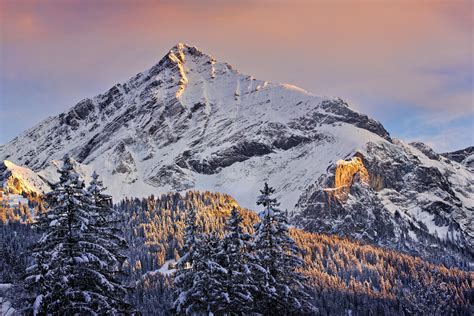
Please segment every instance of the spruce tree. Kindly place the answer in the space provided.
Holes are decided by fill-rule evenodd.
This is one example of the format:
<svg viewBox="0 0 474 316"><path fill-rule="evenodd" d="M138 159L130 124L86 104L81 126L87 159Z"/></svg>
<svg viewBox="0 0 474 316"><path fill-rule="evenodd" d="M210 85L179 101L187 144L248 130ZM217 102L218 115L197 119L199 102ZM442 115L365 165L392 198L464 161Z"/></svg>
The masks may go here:
<svg viewBox="0 0 474 316"><path fill-rule="evenodd" d="M289 236L287 219L284 213L279 209L277 199L272 197L275 190L266 183L257 200L257 205L262 205L264 209L259 214L261 221L255 225L255 235L254 239L256 251L256 257L259 268L255 276L259 288L256 294L256 311L266 315L285 314L308 314L316 312L316 308L309 302L309 296L305 291L304 276L297 270L303 266L303 262L300 256L300 252L293 239Z"/></svg>
<svg viewBox="0 0 474 316"><path fill-rule="evenodd" d="M119 253L125 246L124 240L118 236L107 220L111 214L110 198L101 193L103 189L96 175L89 193L79 174L74 171L72 161L69 157L65 155L62 168L59 169L60 179L51 192L47 194L46 199L49 209L45 214L41 215L35 225L44 234L32 248L32 253L35 263L27 269L26 285L33 295L31 309L32 313L36 315L51 314L55 315L72 314L114 314L131 312L130 306L123 300L128 291L117 278L125 257Z"/></svg>
<svg viewBox="0 0 474 316"><path fill-rule="evenodd" d="M227 272L217 261L220 241L218 237L214 234L202 234L199 239L196 250L194 254L193 271L193 284L188 293L188 304L187 313L196 314L205 314L209 315L218 314L221 307L230 302L228 294L225 290L224 286L225 276Z"/></svg>
<svg viewBox="0 0 474 316"><path fill-rule="evenodd" d="M257 290L252 277L254 258L251 253L252 249L250 242L251 236L243 231L242 222L242 217L239 211L234 207L226 224L226 233L220 245L220 250L216 259L226 271L226 273L221 281L222 287L226 294L226 300L220 302L219 307L220 312L228 314L236 314L249 313L253 311L253 298L252 293Z"/></svg>
<svg viewBox="0 0 474 316"><path fill-rule="evenodd" d="M126 240L122 237L123 233L119 226L119 220L117 212L114 210L111 196L103 192L107 191L95 170L92 175L92 179L87 190L92 202L92 206L90 209L90 214L92 221L89 226L90 231L85 237L85 250L94 256L99 266L95 267L95 271L104 277L113 288L101 289L100 282L95 281L98 294L103 296L98 298L104 301L104 306L109 306L106 313L120 313L124 312L129 313L134 312L131 305L126 302L126 298L128 289L121 281L123 274L122 266L127 259L125 252L128 247ZM88 245L93 246L89 249ZM93 270L96 264L93 264ZM101 247L94 247L98 245Z"/></svg>
<svg viewBox="0 0 474 316"><path fill-rule="evenodd" d="M175 299L173 307L175 312L179 314L186 314L189 303L189 293L192 286L194 277L193 264L196 247L198 230L197 223L197 215L195 209L191 208L187 213L185 219L184 249L185 253L177 262L176 266L177 270L174 281L174 283L177 289L175 293Z"/></svg>
<svg viewBox="0 0 474 316"><path fill-rule="evenodd" d="M228 303L228 296L224 289L224 282L227 271L217 262L219 257L220 241L218 237L214 234L203 234L196 224L196 212L192 208L187 215L186 221L185 240L185 253L177 263L177 272L175 276L175 285L177 289L175 294L174 309L175 314L213 314L217 312L224 302Z"/></svg>

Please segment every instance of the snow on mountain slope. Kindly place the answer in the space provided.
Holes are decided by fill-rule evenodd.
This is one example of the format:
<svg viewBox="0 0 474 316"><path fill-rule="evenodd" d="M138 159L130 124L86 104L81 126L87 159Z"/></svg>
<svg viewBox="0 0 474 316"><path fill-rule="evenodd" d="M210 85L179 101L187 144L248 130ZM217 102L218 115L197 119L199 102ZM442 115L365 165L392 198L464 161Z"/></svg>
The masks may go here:
<svg viewBox="0 0 474 316"><path fill-rule="evenodd" d="M267 181L276 188L284 209L302 214L309 230L328 230L332 220L354 213L355 205L371 202L383 214L405 213L428 226L433 223L437 228L428 231L428 235L444 233L445 222L452 226L454 237L446 241L453 243L459 238L461 247L472 247L472 186L473 174L463 166L445 159L434 162L424 151L392 139L380 123L351 109L342 99L321 97L287 84L274 84L241 74L228 64L218 62L194 47L178 44L155 66L93 98L82 100L67 112L47 119L0 148L0 157L30 168L49 181L56 177L51 161L59 159L67 152L78 161L77 165L86 177L94 170L98 170L115 199L127 196L143 196L175 190L199 189L229 193L245 207L252 207L263 182ZM335 187L331 177L340 159L352 158L358 154L369 173L370 183L365 193L357 200L352 188L358 173L346 167L344 179L347 193L343 199L330 192ZM433 219L431 205L440 199L451 208L441 212L443 221ZM367 236L350 225L340 233L363 239ZM326 218L326 226L312 219L319 217ZM330 210L336 205L337 216ZM367 225L374 223L370 220L360 224ZM378 238L377 242L384 243L386 239ZM424 169L431 171L425 176Z"/></svg>
<svg viewBox="0 0 474 316"><path fill-rule="evenodd" d="M474 170L474 146L471 146L464 149L452 152L440 154L442 155L453 161L454 161L458 162L471 169L472 170Z"/></svg>
<svg viewBox="0 0 474 316"><path fill-rule="evenodd" d="M4 160L0 165L0 181L3 185L3 190L7 191L13 194L30 194L32 193L41 194L50 190L49 184L42 178L37 174L28 168L22 167L16 165L10 161Z"/></svg>
<svg viewBox="0 0 474 316"><path fill-rule="evenodd" d="M51 160L60 158L68 152L80 163L89 166L105 175L107 184L116 197L156 193L158 188L164 191L194 188L230 191L244 202L253 205L254 197L263 180L275 180L287 174L283 169L288 164L308 181L325 170L328 162L350 152L371 140L379 140L380 136L388 138L388 133L376 122L351 110L340 99L324 99L289 85L272 84L240 74L228 64L218 62L193 47L178 44L156 65L147 71L140 73L124 84L118 84L102 95L81 101L68 112L49 118L1 148L0 157L9 159L37 171L47 168ZM295 147L315 143L305 151L321 146L325 153L318 158L318 167L302 155ZM226 180L237 178L245 181L247 187L238 188ZM296 196L288 204L289 208L296 203ZM378 132L379 136L362 128ZM311 118L311 123L305 122L304 118ZM302 184L294 184L296 191ZM248 173L244 180L241 172ZM316 121L319 126L309 125Z"/></svg>

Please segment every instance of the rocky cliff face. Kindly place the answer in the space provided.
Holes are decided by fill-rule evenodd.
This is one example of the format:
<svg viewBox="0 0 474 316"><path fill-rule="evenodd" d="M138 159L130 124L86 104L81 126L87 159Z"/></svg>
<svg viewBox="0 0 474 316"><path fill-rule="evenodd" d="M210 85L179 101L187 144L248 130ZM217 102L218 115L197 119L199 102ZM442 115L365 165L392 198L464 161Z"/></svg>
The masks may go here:
<svg viewBox="0 0 474 316"><path fill-rule="evenodd" d="M307 230L340 234L435 259L447 259L443 262L454 262L459 259L466 258L472 260L474 236L473 214L474 210L472 200L474 179L471 173L461 166L439 155L429 157L417 148L397 141L389 143L368 143L364 150L356 153L352 159L334 165L301 195L294 220Z"/></svg>
<svg viewBox="0 0 474 316"><path fill-rule="evenodd" d="M64 113L47 119L0 148L0 159L8 159L16 164L29 168L46 180L53 181L56 176L50 161L60 159L66 152L77 160L77 166L86 177L96 169L115 198L138 196L191 189L208 190L232 194L242 206L251 208L263 182L267 181L276 188L283 208L295 214L296 223L314 231L329 231L395 247L400 241L411 239L406 248L417 247L424 251L426 236L441 248L446 242L464 251L472 251L473 239L472 224L474 194L472 190L473 174L464 166L418 146L405 144L393 139L379 122L351 109L342 99L317 96L287 84L274 84L241 74L227 63L221 63L194 47L178 44L153 67L95 97L83 100Z"/></svg>

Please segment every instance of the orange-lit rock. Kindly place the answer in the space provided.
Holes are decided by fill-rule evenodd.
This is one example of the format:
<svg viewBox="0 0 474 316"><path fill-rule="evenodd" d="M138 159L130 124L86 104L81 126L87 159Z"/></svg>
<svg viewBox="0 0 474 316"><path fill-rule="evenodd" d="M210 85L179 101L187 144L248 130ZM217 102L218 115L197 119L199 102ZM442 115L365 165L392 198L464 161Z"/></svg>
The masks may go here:
<svg viewBox="0 0 474 316"><path fill-rule="evenodd" d="M356 156L349 161L343 160L339 160L337 163L335 175L333 188L328 188L324 190L329 193L331 197L335 197L339 200L344 201L347 199L350 189L356 178L362 183L368 185L370 184L370 180L368 172L363 163L362 159Z"/></svg>
<svg viewBox="0 0 474 316"><path fill-rule="evenodd" d="M185 45L181 43L179 43L178 45L169 52L168 57L170 60L176 64L179 74L180 78L178 84L178 89L176 92L176 97L179 99L183 93L188 82L188 78L186 76L186 72L183 64L185 63L185 55L183 51L184 48L185 50Z"/></svg>
<svg viewBox="0 0 474 316"><path fill-rule="evenodd" d="M8 160L4 160L3 163L5 170L2 176L3 177L3 181L2 185L4 190L9 193L14 194L40 195L44 192L49 191L49 188L46 182L42 179L34 172L28 168L19 166Z"/></svg>

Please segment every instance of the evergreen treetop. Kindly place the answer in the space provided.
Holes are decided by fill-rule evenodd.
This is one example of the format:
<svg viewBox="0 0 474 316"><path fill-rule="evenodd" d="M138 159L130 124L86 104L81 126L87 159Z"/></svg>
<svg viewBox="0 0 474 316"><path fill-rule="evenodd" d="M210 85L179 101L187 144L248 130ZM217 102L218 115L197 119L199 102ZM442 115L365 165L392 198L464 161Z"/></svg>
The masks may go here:
<svg viewBox="0 0 474 316"><path fill-rule="evenodd" d="M98 199L103 188L96 175L94 188L90 191L84 189L85 185L79 174L74 170L72 160L65 155L62 166L59 170L60 180L46 197L49 210L38 218L36 225L43 235L32 248L33 257L36 262L27 269L26 284L33 295L31 311L35 314L90 314L131 312L131 306L124 301L128 289L120 283L119 274L125 257L121 252L127 247L124 239L117 235L118 230L112 226L108 220L112 214L110 204L103 203L105 195Z"/></svg>
<svg viewBox="0 0 474 316"><path fill-rule="evenodd" d="M309 302L309 298L304 285L305 279L299 270L304 263L300 256L300 250L296 245L294 241L289 235L287 218L283 212L276 207L280 204L272 196L275 190L266 183L258 199L257 204L265 207L259 214L261 221L255 225L255 234L254 238L256 251L256 257L259 267L254 277L259 288L258 297L257 310L264 314L279 314L312 313L316 311L315 307Z"/></svg>

